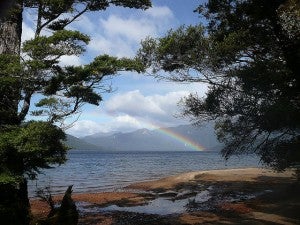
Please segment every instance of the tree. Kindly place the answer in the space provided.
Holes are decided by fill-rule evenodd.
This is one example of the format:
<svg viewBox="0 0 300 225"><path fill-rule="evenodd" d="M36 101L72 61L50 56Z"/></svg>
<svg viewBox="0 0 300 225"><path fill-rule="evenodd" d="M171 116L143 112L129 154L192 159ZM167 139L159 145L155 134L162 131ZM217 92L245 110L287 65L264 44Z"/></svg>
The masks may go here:
<svg viewBox="0 0 300 225"><path fill-rule="evenodd" d="M190 117L197 124L208 119L216 122L215 128L219 140L226 144L221 154L226 158L234 154L254 153L260 156L262 162L278 170L282 170L294 164L299 164L300 160L300 76L300 8L299 1L293 0L277 0L273 1L263 0L211 0L195 10L206 19L207 25L185 26L169 31L165 37L156 39L149 38L143 42L137 57L148 67L152 68L153 75L159 78L180 82L203 82L208 84L209 88L206 97L201 98L194 93L183 99L183 115Z"/></svg>
<svg viewBox="0 0 300 225"><path fill-rule="evenodd" d="M16 0L7 2L1 2L0 29L0 145L0 213L1 221L7 224L28 224L30 219L29 210L29 203L27 191L27 178L34 178L41 169L65 162L67 148L61 141L65 138L65 134L61 126L66 118L78 112L82 105L87 103L97 105L101 100L101 93L110 89L101 82L107 77L111 76L123 70L142 72L143 67L139 62L124 58L120 59L106 55L98 56L90 64L79 66L61 66L60 61L61 57L67 55L80 55L91 38L81 32L67 29L69 25L84 13L104 10L111 5L133 8L146 9L151 6L151 2L147 0L103 0L99 1L91 0ZM29 9L36 12L36 25L34 38L21 44L22 24L22 12ZM32 109L31 105L33 95L40 98ZM38 119L30 121L25 119L30 114ZM47 117L42 121L38 121L41 116ZM47 35L42 31L47 30Z"/></svg>

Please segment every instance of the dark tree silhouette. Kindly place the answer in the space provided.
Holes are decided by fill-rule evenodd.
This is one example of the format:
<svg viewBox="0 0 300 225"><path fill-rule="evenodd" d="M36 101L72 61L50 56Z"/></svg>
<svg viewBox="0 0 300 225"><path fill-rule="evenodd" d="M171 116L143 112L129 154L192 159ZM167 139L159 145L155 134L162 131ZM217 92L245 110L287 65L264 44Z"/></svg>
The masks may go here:
<svg viewBox="0 0 300 225"><path fill-rule="evenodd" d="M206 120L216 120L216 130L218 137L225 145L222 154L227 158L234 154L254 153L260 156L263 162L279 171L295 164L299 164L300 158L300 58L300 11L299 0L247 0L243 1L231 0L210 0L207 4L199 6L196 10L208 23L204 26L200 25L196 26L182 27L176 30L171 30L165 37L156 39L149 38L143 42L138 57L145 65L152 68L153 76L178 82L202 82L208 84L209 88L206 97L201 98L194 93L183 99L183 115L190 117L196 124Z"/></svg>

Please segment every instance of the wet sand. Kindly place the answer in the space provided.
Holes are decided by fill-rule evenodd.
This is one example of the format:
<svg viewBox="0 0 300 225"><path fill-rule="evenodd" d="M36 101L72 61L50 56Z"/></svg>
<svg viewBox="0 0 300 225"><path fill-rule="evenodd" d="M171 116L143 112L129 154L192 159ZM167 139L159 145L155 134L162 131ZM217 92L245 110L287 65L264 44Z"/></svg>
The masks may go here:
<svg viewBox="0 0 300 225"><path fill-rule="evenodd" d="M210 199L204 202L191 204L190 208L185 212L169 215L158 215L130 212L122 212L116 211L112 212L82 213L80 215L79 224L85 225L100 224L150 224L231 224L300 224L299 212L300 208L299 185L296 181L292 170L281 173L277 173L267 169L251 168L245 169L237 169L221 170L201 171L185 173L153 181L141 182L130 185L121 192L72 194L75 202L83 202L101 207L116 205L122 207L128 207L147 204L150 200L156 199L162 196L169 198L176 202L177 198L187 198L192 196L196 199L197 195L209 191ZM31 206L33 215L36 219L46 217L49 211L47 204L35 199L31 199ZM59 202L62 196L55 196L54 200Z"/></svg>

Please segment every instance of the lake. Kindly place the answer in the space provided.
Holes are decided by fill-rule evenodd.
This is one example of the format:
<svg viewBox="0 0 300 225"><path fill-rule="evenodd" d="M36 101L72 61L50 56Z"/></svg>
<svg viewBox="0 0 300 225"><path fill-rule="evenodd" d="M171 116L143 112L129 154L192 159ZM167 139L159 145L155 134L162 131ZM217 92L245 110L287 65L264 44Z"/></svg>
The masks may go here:
<svg viewBox="0 0 300 225"><path fill-rule="evenodd" d="M135 182L156 179L185 172L204 170L255 167L260 166L258 157L251 155L235 156L226 161L221 156L219 152L191 152L193 151L185 152L115 152L105 153L97 151L85 151L73 150L68 152L66 164L51 169L43 170L44 174L40 174L37 180L28 182L29 196L31 197L35 196L36 189L50 186L52 194L63 194L69 185L74 185L73 189L75 193L85 192L116 191L122 189L123 187Z"/></svg>

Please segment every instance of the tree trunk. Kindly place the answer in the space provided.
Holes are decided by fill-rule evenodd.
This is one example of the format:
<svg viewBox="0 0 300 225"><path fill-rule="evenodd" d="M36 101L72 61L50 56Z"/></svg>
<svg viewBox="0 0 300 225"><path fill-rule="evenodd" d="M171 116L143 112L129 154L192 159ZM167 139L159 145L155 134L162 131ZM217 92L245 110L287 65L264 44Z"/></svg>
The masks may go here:
<svg viewBox="0 0 300 225"><path fill-rule="evenodd" d="M18 63L20 52L21 39L22 29L22 0L18 0L13 4L6 4L6 12L1 12L0 21L0 53L2 57L6 57L5 63L8 67L10 63L14 64ZM18 105L20 98L20 74L7 74L4 72L0 71L0 127L4 125L13 125L18 122ZM3 68L0 69L5 71Z"/></svg>
<svg viewBox="0 0 300 225"><path fill-rule="evenodd" d="M5 12L1 11L0 20L0 52L1 60L5 60L2 67L9 68L11 62L15 65L18 65L20 57L20 52L22 28L22 9L23 5L22 0L18 0L7 4ZM30 207L28 198L27 183L27 179L23 178L17 184L14 182L0 182L0 218L1 224L28 225L30 221ZM1 68L0 73L0 132L2 132L1 128L10 125L19 125L20 121L18 119L18 104L20 100L21 87L20 74L10 74ZM13 175L15 171L10 171Z"/></svg>
<svg viewBox="0 0 300 225"><path fill-rule="evenodd" d="M20 1L16 1L16 3L9 8L0 19L0 54L14 54L19 55L20 53L21 36L22 32L22 2Z"/></svg>
<svg viewBox="0 0 300 225"><path fill-rule="evenodd" d="M28 225L30 221L30 209L27 188L27 181L28 180L24 179L18 183L19 185L3 183L0 183L0 200L1 198L0 207L0 218L1 224L24 225Z"/></svg>

